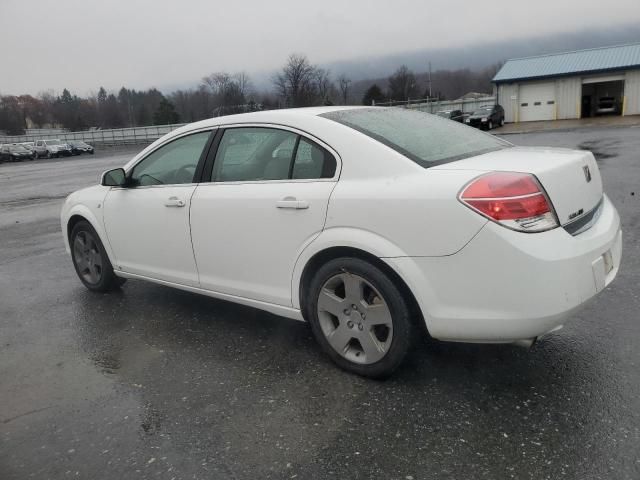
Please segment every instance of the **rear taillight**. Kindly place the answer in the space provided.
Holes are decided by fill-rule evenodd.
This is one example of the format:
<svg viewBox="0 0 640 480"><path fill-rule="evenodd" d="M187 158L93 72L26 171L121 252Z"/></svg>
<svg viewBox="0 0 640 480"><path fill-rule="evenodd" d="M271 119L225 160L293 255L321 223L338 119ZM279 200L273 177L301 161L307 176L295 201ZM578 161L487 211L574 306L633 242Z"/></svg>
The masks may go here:
<svg viewBox="0 0 640 480"><path fill-rule="evenodd" d="M515 230L527 232L539 232L558 227L558 222L549 199L535 176L530 174L513 172L494 172L477 177L463 189L459 196L460 201L479 213L504 226Z"/></svg>

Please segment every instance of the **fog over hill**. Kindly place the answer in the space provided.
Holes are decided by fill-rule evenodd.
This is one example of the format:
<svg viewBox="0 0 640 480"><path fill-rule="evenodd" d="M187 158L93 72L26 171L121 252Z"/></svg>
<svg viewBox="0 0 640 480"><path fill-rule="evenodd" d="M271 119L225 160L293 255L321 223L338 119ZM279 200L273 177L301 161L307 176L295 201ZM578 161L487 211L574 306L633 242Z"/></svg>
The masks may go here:
<svg viewBox="0 0 640 480"><path fill-rule="evenodd" d="M386 78L403 63L416 72L426 72L430 61L433 71L469 68L473 70L481 69L512 58L630 43L640 42L640 25L607 26L600 29L592 29L575 32L505 41L499 40L499 25L478 25L487 30L487 36L494 39L485 43L462 48L440 49L418 48L388 55L376 56L374 51L366 58L335 61L319 65L330 70L334 78L343 73L359 85L368 83L358 81ZM254 85L259 89L272 89L271 78L274 72L251 73ZM451 32L455 35L455 27ZM312 57L310 62L315 63Z"/></svg>

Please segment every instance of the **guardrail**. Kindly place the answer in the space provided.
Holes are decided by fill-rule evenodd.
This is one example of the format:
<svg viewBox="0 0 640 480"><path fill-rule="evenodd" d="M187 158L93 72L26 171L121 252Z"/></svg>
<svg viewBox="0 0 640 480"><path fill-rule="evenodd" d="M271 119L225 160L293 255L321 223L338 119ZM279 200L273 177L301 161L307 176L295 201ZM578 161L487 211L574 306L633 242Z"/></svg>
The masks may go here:
<svg viewBox="0 0 640 480"><path fill-rule="evenodd" d="M172 124L164 125L103 130L91 130L75 132L69 132L42 134L29 134L14 136L0 136L0 144L11 143L34 142L38 140L55 139L59 139L63 141L78 140L86 142L93 145L104 145L106 146L150 143L175 129L186 124Z"/></svg>
<svg viewBox="0 0 640 480"><path fill-rule="evenodd" d="M38 140L53 139L59 139L64 141L75 140L81 140L93 145L103 145L107 146L150 143L177 128L187 124L172 124L164 125L126 128L102 130L91 130L75 132L61 132L30 134L15 136L0 136L0 144L9 143L34 142ZM483 106L494 105L496 98L492 96L487 97L449 101L436 101L412 100L401 102L390 102L377 104L381 106L387 105L412 109L433 113L443 110L461 110L465 113L473 111Z"/></svg>
<svg viewBox="0 0 640 480"><path fill-rule="evenodd" d="M430 113L435 113L444 110L460 110L464 113L472 112L481 107L495 104L496 97L492 96L485 97L447 101L435 101L432 99L422 99L376 103L377 106L392 106L418 110Z"/></svg>

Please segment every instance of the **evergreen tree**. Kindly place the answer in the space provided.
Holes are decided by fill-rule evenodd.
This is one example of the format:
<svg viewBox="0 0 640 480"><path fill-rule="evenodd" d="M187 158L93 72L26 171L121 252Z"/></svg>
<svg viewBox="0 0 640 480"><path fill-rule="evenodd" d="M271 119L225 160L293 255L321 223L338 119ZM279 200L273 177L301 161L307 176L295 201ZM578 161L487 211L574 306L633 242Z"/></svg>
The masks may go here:
<svg viewBox="0 0 640 480"><path fill-rule="evenodd" d="M163 97L160 101L158 108L155 112L153 118L154 124L158 125L163 124L174 124L179 122L179 116L175 109L174 105Z"/></svg>
<svg viewBox="0 0 640 480"><path fill-rule="evenodd" d="M363 105L373 105L375 101L376 104L385 101L385 98L383 92L377 84L373 84L372 86L368 88L363 97L362 102Z"/></svg>

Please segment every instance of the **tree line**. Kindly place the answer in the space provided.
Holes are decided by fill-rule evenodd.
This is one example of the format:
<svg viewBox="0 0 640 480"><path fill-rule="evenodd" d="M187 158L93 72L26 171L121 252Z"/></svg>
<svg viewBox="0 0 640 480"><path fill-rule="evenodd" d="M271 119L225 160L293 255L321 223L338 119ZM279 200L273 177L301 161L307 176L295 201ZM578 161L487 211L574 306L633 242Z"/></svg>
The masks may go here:
<svg viewBox="0 0 640 480"><path fill-rule="evenodd" d="M403 64L390 77L353 83L345 74L334 77L330 71L313 64L303 54L292 54L272 78L273 89L259 92L255 89L248 74L240 72L234 74L219 72L203 77L195 88L180 89L166 95L156 89L138 90L122 87L118 92L109 92L101 86L96 93L81 98L65 88L59 96L47 91L38 95L0 96L0 129L10 134L22 134L26 128L61 127L73 131L95 128L115 128L191 122L216 116L267 109L361 103L365 105L393 101L432 97L443 99L456 98L470 91L490 91L492 78L500 65L495 65L476 72L468 70L438 71L431 75L431 86L425 73L417 74Z"/></svg>

